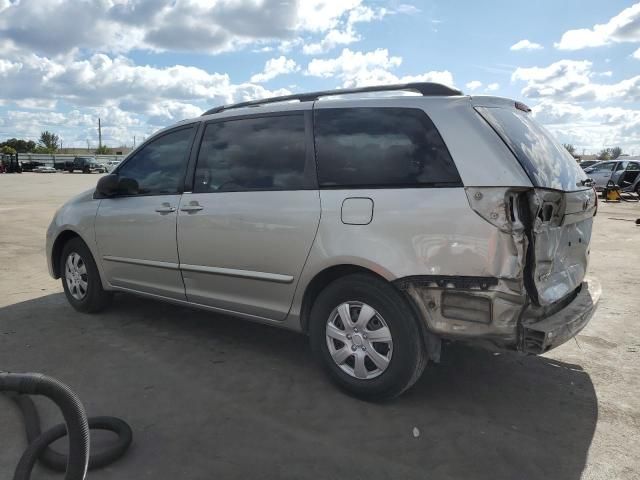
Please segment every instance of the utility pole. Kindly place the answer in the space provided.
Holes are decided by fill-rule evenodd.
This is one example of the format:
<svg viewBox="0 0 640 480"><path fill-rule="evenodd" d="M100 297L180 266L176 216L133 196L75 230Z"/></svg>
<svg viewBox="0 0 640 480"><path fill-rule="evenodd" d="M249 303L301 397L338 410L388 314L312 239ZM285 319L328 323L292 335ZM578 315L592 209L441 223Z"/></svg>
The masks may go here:
<svg viewBox="0 0 640 480"><path fill-rule="evenodd" d="M99 143L99 149L103 148L102 147L102 143L101 124L101 120L99 116L98 123Z"/></svg>
<svg viewBox="0 0 640 480"><path fill-rule="evenodd" d="M135 150L136 144L136 137L134 134L133 141L133 147Z"/></svg>

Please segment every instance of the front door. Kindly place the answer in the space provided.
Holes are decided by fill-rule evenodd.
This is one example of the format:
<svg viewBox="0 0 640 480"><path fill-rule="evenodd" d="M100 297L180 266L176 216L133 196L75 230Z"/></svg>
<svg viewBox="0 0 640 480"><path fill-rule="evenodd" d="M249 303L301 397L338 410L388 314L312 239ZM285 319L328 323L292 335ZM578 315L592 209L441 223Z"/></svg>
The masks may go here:
<svg viewBox="0 0 640 480"><path fill-rule="evenodd" d="M274 320L283 320L289 311L296 285L316 233L320 215L319 193L315 184L315 171L312 148L305 139L310 133L310 119L302 111L213 122L206 126L197 161L193 192L183 194L178 214L178 242L181 268L189 301L221 309Z"/></svg>
<svg viewBox="0 0 640 480"><path fill-rule="evenodd" d="M185 299L184 286L179 269L176 234L177 215L184 179L188 155L192 144L195 128L191 125L163 133L150 141L126 160L116 172L119 177L119 192L113 197L101 200L95 223L96 237L102 263L107 279L113 286L176 299Z"/></svg>
<svg viewBox="0 0 640 480"><path fill-rule="evenodd" d="M612 161L610 162L604 162L596 164L593 168L587 175L594 180L594 183L597 188L605 188L607 183L611 178L614 168L618 162Z"/></svg>

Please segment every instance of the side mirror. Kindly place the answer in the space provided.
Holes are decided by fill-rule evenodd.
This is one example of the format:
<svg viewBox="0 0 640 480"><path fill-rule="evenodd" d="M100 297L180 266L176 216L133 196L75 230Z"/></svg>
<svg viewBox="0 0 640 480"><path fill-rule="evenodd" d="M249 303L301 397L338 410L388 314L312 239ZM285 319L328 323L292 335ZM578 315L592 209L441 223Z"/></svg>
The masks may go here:
<svg viewBox="0 0 640 480"><path fill-rule="evenodd" d="M94 198L105 198L113 196L117 194L119 189L119 184L120 180L118 175L114 174L110 174L102 177L98 181L94 195Z"/></svg>

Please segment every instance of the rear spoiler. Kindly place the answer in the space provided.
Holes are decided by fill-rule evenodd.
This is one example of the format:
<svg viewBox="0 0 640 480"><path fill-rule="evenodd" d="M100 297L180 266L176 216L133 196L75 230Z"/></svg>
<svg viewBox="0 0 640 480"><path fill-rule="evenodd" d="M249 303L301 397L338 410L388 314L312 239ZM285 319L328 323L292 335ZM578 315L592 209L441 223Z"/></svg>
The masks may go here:
<svg viewBox="0 0 640 480"><path fill-rule="evenodd" d="M475 107L491 107L514 108L526 112L531 112L531 108L521 102L504 97L480 95L478 96L470 96L470 102Z"/></svg>

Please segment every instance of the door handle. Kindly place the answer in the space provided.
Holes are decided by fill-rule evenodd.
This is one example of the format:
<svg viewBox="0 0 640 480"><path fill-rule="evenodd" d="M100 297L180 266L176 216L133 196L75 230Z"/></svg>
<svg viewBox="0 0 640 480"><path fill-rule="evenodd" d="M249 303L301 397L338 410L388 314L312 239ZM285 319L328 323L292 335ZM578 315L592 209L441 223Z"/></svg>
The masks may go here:
<svg viewBox="0 0 640 480"><path fill-rule="evenodd" d="M192 201L188 204L181 207L180 208L181 211L190 213L199 211L203 209L203 207L199 205L197 201Z"/></svg>
<svg viewBox="0 0 640 480"><path fill-rule="evenodd" d="M170 205L168 202L164 202L161 207L156 208L155 211L162 214L167 213L171 213L176 211L176 208Z"/></svg>

